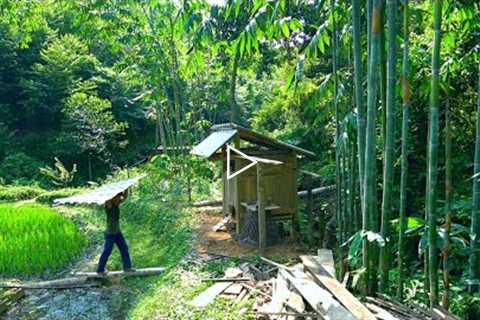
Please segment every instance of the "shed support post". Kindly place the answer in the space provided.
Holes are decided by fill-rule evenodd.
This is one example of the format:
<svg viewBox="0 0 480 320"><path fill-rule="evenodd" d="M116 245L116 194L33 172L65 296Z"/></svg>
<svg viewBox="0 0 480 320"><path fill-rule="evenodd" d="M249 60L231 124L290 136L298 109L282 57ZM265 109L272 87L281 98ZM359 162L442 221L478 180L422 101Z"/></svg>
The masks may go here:
<svg viewBox="0 0 480 320"><path fill-rule="evenodd" d="M223 192L223 215L226 216L230 213L228 211L229 195L229 182L227 178L227 167L229 164L227 163L226 150L225 145L222 149L222 172Z"/></svg>
<svg viewBox="0 0 480 320"><path fill-rule="evenodd" d="M235 197L233 202L235 214L236 224L236 233L239 234L242 232L243 224L243 213L242 209L240 205L240 195L241 193L239 192L240 184L239 182L240 178L239 176L235 176L233 181L234 185L234 193ZM234 144L236 149L240 149L241 143L239 136L237 134L234 139ZM240 161L234 159L235 163L235 171L242 169L239 166Z"/></svg>
<svg viewBox="0 0 480 320"><path fill-rule="evenodd" d="M298 197L296 187L295 188L294 205L295 211L293 215L292 226L292 237L294 241L298 241L299 240L300 226L300 220L298 202ZM298 167L297 156L296 152L293 152L293 159L292 157L293 163L294 176L292 182L295 187L296 185L298 171Z"/></svg>
<svg viewBox="0 0 480 320"><path fill-rule="evenodd" d="M308 219L308 225L307 229L308 235L308 241L310 246L313 246L314 242L313 231L314 222L313 211L313 195L312 191L313 185L313 180L311 174L307 174L303 177L305 177L305 182L307 190L307 196L306 211Z"/></svg>
<svg viewBox="0 0 480 320"><path fill-rule="evenodd" d="M264 181L262 175L263 168L261 163L257 163L257 194L258 216L258 221L259 243L259 251L262 256L265 252L267 236L266 235L266 223L265 200L265 190Z"/></svg>

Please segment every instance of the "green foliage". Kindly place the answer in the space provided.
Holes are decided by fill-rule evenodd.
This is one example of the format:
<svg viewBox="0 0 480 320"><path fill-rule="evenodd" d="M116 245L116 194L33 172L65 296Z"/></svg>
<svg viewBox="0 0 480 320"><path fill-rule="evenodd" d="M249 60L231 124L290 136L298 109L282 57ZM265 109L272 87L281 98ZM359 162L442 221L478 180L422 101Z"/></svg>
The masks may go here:
<svg viewBox="0 0 480 320"><path fill-rule="evenodd" d="M30 179L38 178L39 174L38 169L41 165L39 161L22 152L8 154L0 163L0 176L4 181L6 183L10 183L15 182L22 183L29 182Z"/></svg>
<svg viewBox="0 0 480 320"><path fill-rule="evenodd" d="M39 187L29 186L4 186L0 185L0 202L12 202L33 199L42 194L45 193L45 190Z"/></svg>
<svg viewBox="0 0 480 320"><path fill-rule="evenodd" d="M127 126L125 123L117 122L111 110L111 104L108 100L102 99L97 96L82 92L76 92L67 99L64 111L66 118L64 123L65 129L65 134L60 139L66 139L71 141L73 149L80 153L86 153L100 156L106 158L115 147L125 146L126 141L121 139Z"/></svg>
<svg viewBox="0 0 480 320"><path fill-rule="evenodd" d="M53 168L49 166L44 167L40 169L40 173L50 180L53 185L65 187L69 185L73 180L77 171L77 167L75 163L70 171L69 171L59 159L55 156L55 163Z"/></svg>
<svg viewBox="0 0 480 320"><path fill-rule="evenodd" d="M85 239L73 223L69 221L54 211L46 207L38 205L27 205L1 204L0 209L0 251L0 273L4 275L12 275L51 274L57 271L79 253L85 244Z"/></svg>

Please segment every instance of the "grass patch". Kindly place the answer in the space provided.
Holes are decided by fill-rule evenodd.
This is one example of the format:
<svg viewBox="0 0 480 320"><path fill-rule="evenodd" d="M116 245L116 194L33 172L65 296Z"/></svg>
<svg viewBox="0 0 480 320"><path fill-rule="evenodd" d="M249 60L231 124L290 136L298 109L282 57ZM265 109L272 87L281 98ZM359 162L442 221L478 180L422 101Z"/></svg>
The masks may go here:
<svg viewBox="0 0 480 320"><path fill-rule="evenodd" d="M85 244L85 238L73 223L53 210L41 205L33 204L16 205L12 204L0 204L0 274L17 275L21 274L26 275L52 273L60 269L81 251Z"/></svg>

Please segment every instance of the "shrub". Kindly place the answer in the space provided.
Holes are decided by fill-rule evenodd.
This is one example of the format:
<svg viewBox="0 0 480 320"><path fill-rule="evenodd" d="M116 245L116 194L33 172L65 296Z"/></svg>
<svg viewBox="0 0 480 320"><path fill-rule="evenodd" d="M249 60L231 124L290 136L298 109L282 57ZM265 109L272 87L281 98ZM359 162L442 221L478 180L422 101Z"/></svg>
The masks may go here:
<svg viewBox="0 0 480 320"><path fill-rule="evenodd" d="M6 156L0 164L0 177L7 183L11 183L15 181L20 179L25 180L25 179L30 180L38 177L39 173L39 169L37 169L43 165L41 163L33 158L22 152L18 152Z"/></svg>
<svg viewBox="0 0 480 320"><path fill-rule="evenodd" d="M45 190L39 187L25 186L0 186L0 201L11 202L26 200L32 199L36 197L45 192Z"/></svg>
<svg viewBox="0 0 480 320"><path fill-rule="evenodd" d="M37 204L31 204L18 206L13 204L0 204L0 211L0 253L0 274L16 275L21 274L27 275L49 273L57 271L79 253L86 243L85 239L72 222L51 209Z"/></svg>

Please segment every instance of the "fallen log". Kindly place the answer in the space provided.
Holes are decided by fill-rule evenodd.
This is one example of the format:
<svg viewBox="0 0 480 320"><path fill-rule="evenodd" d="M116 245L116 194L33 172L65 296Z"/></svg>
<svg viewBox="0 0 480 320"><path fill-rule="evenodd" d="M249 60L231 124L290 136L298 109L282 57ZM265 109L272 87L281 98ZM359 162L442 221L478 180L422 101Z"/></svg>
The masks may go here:
<svg viewBox="0 0 480 320"><path fill-rule="evenodd" d="M328 186L316 188L312 189L312 195L316 195L329 191L335 190L335 185L330 185L332 186ZM298 197L303 198L307 197L308 195L308 190L303 190L305 191L299 191L298 193Z"/></svg>
<svg viewBox="0 0 480 320"><path fill-rule="evenodd" d="M216 206L221 206L222 204L222 200L205 200L203 201L194 202L193 204L193 207L199 207Z"/></svg>
<svg viewBox="0 0 480 320"><path fill-rule="evenodd" d="M163 268L156 267L154 268L148 268L136 269L132 271L124 272L126 271L113 271L104 273L90 272L72 272L72 276L76 277L97 278L102 278L125 277L137 277L157 275L161 273L166 269Z"/></svg>
<svg viewBox="0 0 480 320"><path fill-rule="evenodd" d="M72 277L68 278L47 281L33 282L0 282L0 288L10 288L33 289L69 289L99 286L95 283L87 283L88 277Z"/></svg>

